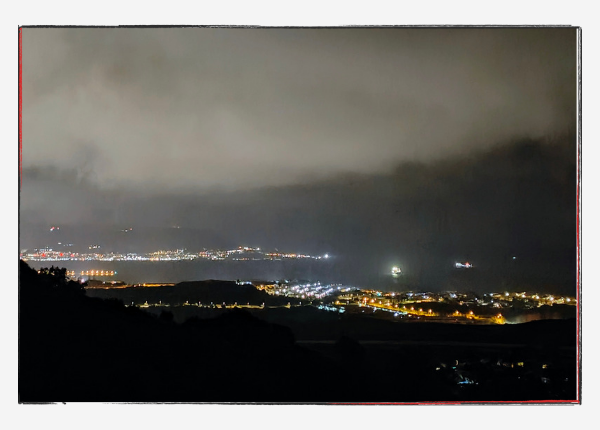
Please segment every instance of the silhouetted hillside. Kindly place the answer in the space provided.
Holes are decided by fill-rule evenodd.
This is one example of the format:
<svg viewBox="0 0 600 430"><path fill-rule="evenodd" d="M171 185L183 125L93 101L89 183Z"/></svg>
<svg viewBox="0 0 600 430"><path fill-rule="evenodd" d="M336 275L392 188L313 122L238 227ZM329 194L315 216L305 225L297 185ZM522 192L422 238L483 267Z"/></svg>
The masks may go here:
<svg viewBox="0 0 600 430"><path fill-rule="evenodd" d="M21 261L20 296L20 340L19 397L21 402L77 401L299 401L309 388L309 382L301 376L303 366L328 366L332 365L317 354L296 346L290 329L261 321L242 310L235 310L213 320L193 320L181 325L174 324L167 318L157 318L134 307L127 308L115 300L105 301L62 288L51 276L39 275Z"/></svg>

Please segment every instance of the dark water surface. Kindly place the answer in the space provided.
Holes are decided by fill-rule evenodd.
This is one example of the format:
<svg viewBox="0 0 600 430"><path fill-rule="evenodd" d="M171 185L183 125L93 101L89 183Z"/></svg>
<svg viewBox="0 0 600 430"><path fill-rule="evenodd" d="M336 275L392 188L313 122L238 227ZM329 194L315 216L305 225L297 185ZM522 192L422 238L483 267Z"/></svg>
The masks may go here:
<svg viewBox="0 0 600 430"><path fill-rule="evenodd" d="M395 279L385 267L360 260L352 260L339 257L326 260L299 259L240 261L231 260L217 261L200 259L191 261L68 261L49 262L29 261L28 264L35 269L52 265L62 267L75 271L75 276L79 277L82 271L116 271L115 276L94 279L123 281L130 284L137 283L176 283L185 281L218 280L258 280L262 281L291 280L319 281L323 283L339 283L347 286L385 291L471 291L479 293L499 291L521 291L575 294L574 283L557 283L558 287L550 285L542 276L536 279L495 273L482 270L457 270L446 267L434 271L403 274Z"/></svg>
<svg viewBox="0 0 600 430"><path fill-rule="evenodd" d="M214 279L223 280L266 280L296 279L336 283L349 281L342 271L336 269L335 265L320 261L287 260L271 261L219 261L196 260L192 261L121 261L117 262L95 261L28 262L30 266L36 269L53 265L62 267L75 271L75 276L79 277L82 271L96 270L113 271L117 272L115 276L103 278L98 277L95 279L110 280L119 280L128 283L150 283L155 282L174 283L186 281ZM366 276L361 281L368 281Z"/></svg>

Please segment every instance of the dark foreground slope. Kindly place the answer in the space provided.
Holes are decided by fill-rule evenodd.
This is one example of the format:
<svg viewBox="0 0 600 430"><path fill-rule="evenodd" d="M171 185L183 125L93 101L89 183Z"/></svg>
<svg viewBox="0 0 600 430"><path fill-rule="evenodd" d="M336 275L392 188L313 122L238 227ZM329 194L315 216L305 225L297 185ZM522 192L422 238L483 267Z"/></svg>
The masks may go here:
<svg viewBox="0 0 600 430"><path fill-rule="evenodd" d="M121 302L87 297L77 284L68 282L58 274L38 274L21 261L20 274L19 356L19 398L21 402L66 402L85 401L126 402L372 402L518 400L573 400L575 396L574 375L575 363L572 348L547 349L547 343L520 352L505 348L472 348L466 355L463 347L384 345L373 347L360 344L347 335L330 344L302 347L295 343L293 333L284 326L266 322L242 310L229 311L217 318L204 320L193 319L176 325L167 313L159 318L133 307L124 307ZM517 360L526 361L526 368L509 367ZM479 381L477 385L463 386L464 379ZM549 363L550 367L541 372L539 363ZM456 358L458 366L449 366Z"/></svg>
<svg viewBox="0 0 600 430"><path fill-rule="evenodd" d="M193 320L179 326L166 318L156 318L134 307L125 308L120 302L87 297L75 288L60 284L50 275L40 275L21 262L19 349L19 398L23 402L72 401L208 401L216 402L239 401L290 401L299 399L299 393L308 391L310 383L297 369L326 364L321 356L296 346L288 328L264 322L244 312L231 312L216 319L201 321Z"/></svg>

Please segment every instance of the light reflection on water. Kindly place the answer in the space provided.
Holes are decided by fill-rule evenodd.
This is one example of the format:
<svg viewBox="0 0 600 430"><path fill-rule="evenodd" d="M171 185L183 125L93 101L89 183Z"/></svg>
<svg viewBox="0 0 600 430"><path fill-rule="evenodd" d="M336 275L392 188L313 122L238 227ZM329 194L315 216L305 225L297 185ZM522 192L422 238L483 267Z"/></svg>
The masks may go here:
<svg viewBox="0 0 600 430"><path fill-rule="evenodd" d="M114 276L105 278L98 277L94 279L109 280L119 280L128 283L147 283L156 282L175 283L185 281L213 279L226 280L264 280L297 279L327 282L343 282L343 278L347 277L333 265L320 261L316 262L308 261L216 261L196 260L194 261L170 261L154 262L148 261L116 262L94 261L85 262L75 261L45 262L29 262L30 266L36 269L53 265L63 267L75 272L75 277L79 277L82 271L96 270L113 271L117 272Z"/></svg>

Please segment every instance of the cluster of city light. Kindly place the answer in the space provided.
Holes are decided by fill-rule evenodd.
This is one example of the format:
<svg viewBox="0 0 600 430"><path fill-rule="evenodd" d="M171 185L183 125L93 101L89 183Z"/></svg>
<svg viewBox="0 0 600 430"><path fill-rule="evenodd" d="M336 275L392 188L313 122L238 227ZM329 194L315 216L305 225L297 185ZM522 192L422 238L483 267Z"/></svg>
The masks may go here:
<svg viewBox="0 0 600 430"><path fill-rule="evenodd" d="M318 256L296 253L262 252L259 248L243 247L232 250L206 250L199 252L188 252L184 249L168 250L160 250L144 254L107 252L103 253L99 251L87 253L67 252L46 248L35 249L31 252L26 250L21 253L20 258L26 261L177 261L203 259L210 260L233 260L237 261L258 260L307 259L328 259L329 255ZM101 245L89 245L88 250L99 250Z"/></svg>
<svg viewBox="0 0 600 430"><path fill-rule="evenodd" d="M454 291L448 291L435 293L429 292L386 292L375 290L355 290L348 294L338 295L334 303L335 305L356 306L370 309L374 312L381 311L394 313L396 317L406 315L427 320L443 320L456 322L467 321L478 322L488 324L503 324L507 321L500 310L512 307L511 301L521 298L525 308L534 308L546 305L567 304L576 305L576 298L563 296L559 297L554 295L522 292L516 293L512 292L492 293L479 296L473 293L461 293ZM448 309L448 305L457 305L454 311L442 311L438 309ZM444 304L443 308L435 303Z"/></svg>
<svg viewBox="0 0 600 430"><path fill-rule="evenodd" d="M464 263L456 262L455 265L456 268L472 268L473 266L472 264L468 262Z"/></svg>
<svg viewBox="0 0 600 430"><path fill-rule="evenodd" d="M282 283L264 284L256 285L256 288L265 292L271 295L289 297L301 299L322 299L338 292L344 292L350 289L349 287L344 287L340 284L321 284L320 282L299 284L295 283L284 282Z"/></svg>
<svg viewBox="0 0 600 430"><path fill-rule="evenodd" d="M320 305L316 307L320 310L323 310L333 312L343 313L345 312L345 308L343 307L337 307L324 305Z"/></svg>
<svg viewBox="0 0 600 430"><path fill-rule="evenodd" d="M319 281L318 283L298 285L296 285L288 289L286 296L292 297L321 299L331 294L335 291L335 288L328 286L322 286Z"/></svg>
<svg viewBox="0 0 600 430"><path fill-rule="evenodd" d="M113 270L88 270L84 271L80 271L79 274L81 276L98 276L102 277L107 276L113 276L118 273L117 272ZM71 272L67 272L67 275L72 277L76 276L75 271L69 271Z"/></svg>
<svg viewBox="0 0 600 430"><path fill-rule="evenodd" d="M368 291L361 290L354 296L347 297L346 305L356 304L360 307L370 308L374 312L379 311L392 312L394 317L403 316L431 319L438 319L440 318L458 321L457 318L463 318L467 320L477 320L488 323L502 324L506 323L504 318L500 313L494 316L486 315L478 315L472 310L463 314L457 310L452 313L448 314L436 312L431 308L420 307L414 305L421 303L442 302L444 297L432 297L433 293L383 293L379 291L368 290ZM339 299L335 304L339 304Z"/></svg>
<svg viewBox="0 0 600 430"><path fill-rule="evenodd" d="M522 292L506 292L502 293L494 293L484 294L482 304L486 305L488 304L494 307L499 308L511 306L513 301L518 300L525 304L525 306L530 308L539 307L546 305L550 306L563 304L572 305L576 305L578 300L574 297L557 295L545 293L547 294Z"/></svg>
<svg viewBox="0 0 600 430"><path fill-rule="evenodd" d="M20 254L20 258L25 261L101 261L149 261L153 258L148 255L141 255L133 253L122 254L118 253L101 253L97 252L91 253L64 252L51 249L42 249L31 252L23 252Z"/></svg>
<svg viewBox="0 0 600 430"><path fill-rule="evenodd" d="M174 250L160 250L143 255L151 261L173 261L192 260L198 257L194 254L186 253L184 249L178 249Z"/></svg>
<svg viewBox="0 0 600 430"><path fill-rule="evenodd" d="M267 253L266 252L265 257L272 259L293 258L316 258L309 255L290 253Z"/></svg>

